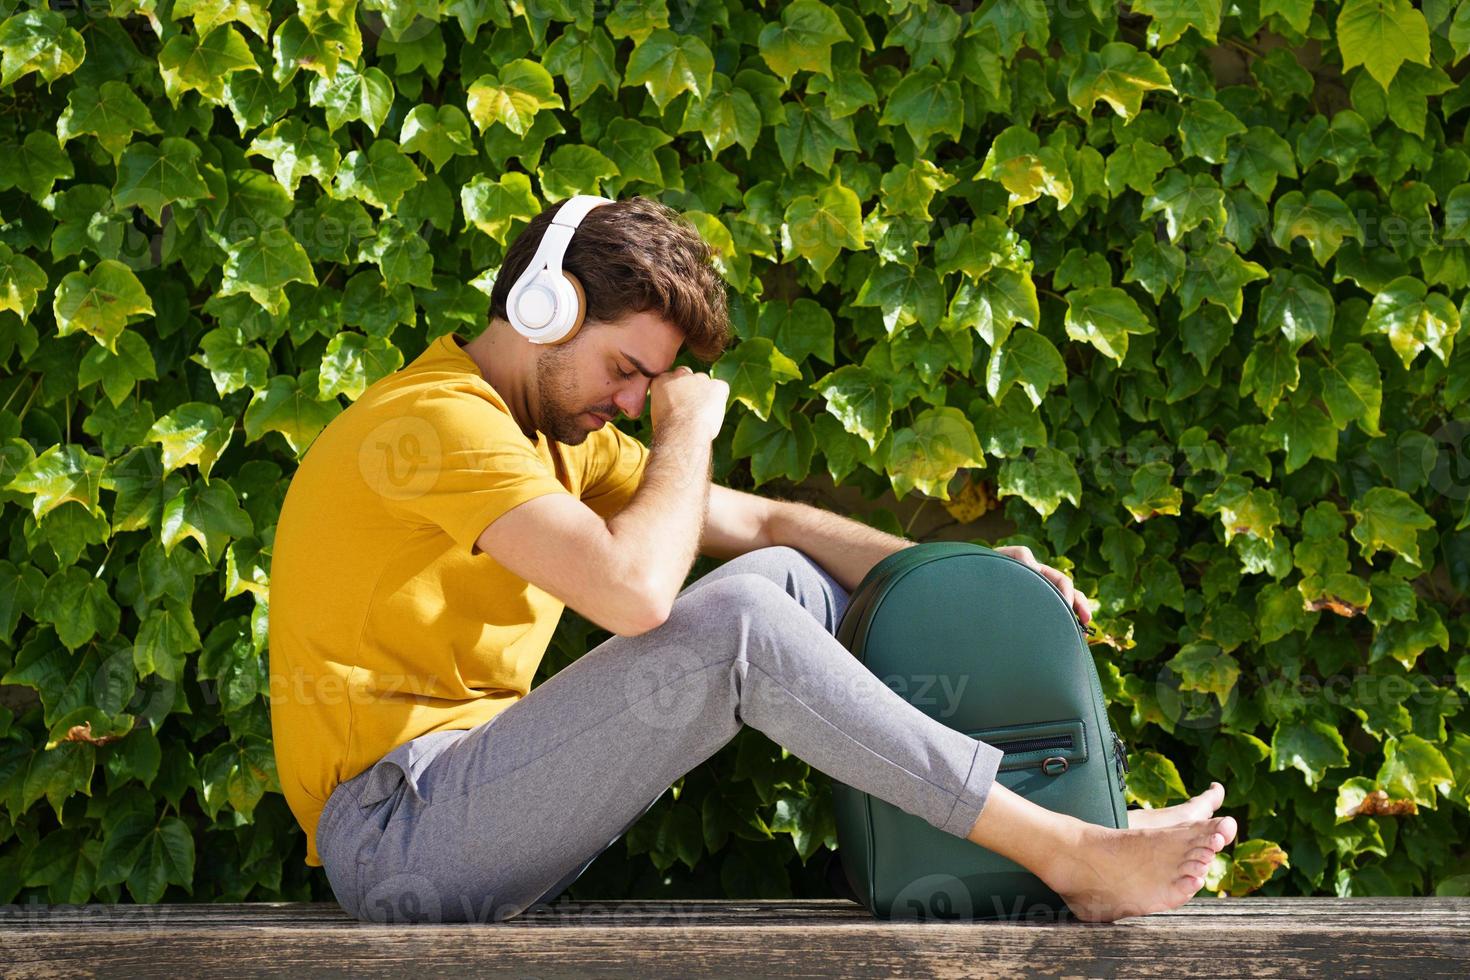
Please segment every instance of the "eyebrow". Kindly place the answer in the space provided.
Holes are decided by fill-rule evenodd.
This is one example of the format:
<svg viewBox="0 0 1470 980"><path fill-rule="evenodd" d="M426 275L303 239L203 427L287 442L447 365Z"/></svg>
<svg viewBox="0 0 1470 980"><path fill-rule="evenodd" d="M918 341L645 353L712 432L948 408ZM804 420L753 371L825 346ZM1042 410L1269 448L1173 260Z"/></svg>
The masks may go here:
<svg viewBox="0 0 1470 980"><path fill-rule="evenodd" d="M640 373L651 379L657 377L659 372L652 372L635 358L620 349L619 353L627 360L631 362Z"/></svg>

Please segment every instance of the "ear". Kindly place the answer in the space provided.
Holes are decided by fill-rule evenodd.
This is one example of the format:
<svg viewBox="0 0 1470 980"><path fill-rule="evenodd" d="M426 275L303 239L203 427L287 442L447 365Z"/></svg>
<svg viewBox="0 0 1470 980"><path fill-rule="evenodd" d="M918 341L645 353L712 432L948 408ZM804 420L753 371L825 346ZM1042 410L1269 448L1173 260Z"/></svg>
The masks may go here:
<svg viewBox="0 0 1470 980"><path fill-rule="evenodd" d="M576 337L586 319L587 303L584 288L576 276L566 269L562 269L562 274L571 284L577 297L577 311L575 320L571 329L564 338L556 343L561 344L568 343Z"/></svg>

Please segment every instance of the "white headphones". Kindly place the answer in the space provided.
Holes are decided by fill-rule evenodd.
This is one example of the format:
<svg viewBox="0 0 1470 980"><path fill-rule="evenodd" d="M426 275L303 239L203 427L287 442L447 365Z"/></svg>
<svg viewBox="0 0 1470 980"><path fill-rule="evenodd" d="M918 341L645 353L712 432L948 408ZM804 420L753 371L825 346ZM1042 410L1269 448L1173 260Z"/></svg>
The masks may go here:
<svg viewBox="0 0 1470 980"><path fill-rule="evenodd" d="M574 195L565 201L549 224L531 261L512 287L507 297L507 317L517 332L536 343L557 344L570 340L582 326L586 312L586 299L582 285L573 274L563 269L561 263L567 247L577 227L589 211L603 204L614 203L610 198L593 195Z"/></svg>

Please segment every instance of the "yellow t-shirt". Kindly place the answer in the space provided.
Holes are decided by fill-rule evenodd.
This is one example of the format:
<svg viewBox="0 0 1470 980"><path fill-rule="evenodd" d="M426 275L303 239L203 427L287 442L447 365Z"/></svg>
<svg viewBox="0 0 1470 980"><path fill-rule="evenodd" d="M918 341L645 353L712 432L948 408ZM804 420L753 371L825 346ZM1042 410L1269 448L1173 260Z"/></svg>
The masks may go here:
<svg viewBox="0 0 1470 980"><path fill-rule="evenodd" d="M538 431L534 445L527 439L504 402L451 332L436 339L409 365L369 386L358 400L329 423L310 446L292 479L280 513L273 544L269 620L270 710L277 768L285 799L307 835L306 865L322 866L315 844L316 821L332 790L411 738L435 731L468 729L484 723L527 693L565 605L559 599L518 577L473 546L486 525L522 502L550 493L574 494L605 519L623 509L640 483L648 455L646 446L609 423L591 432L579 447L556 443Z"/></svg>

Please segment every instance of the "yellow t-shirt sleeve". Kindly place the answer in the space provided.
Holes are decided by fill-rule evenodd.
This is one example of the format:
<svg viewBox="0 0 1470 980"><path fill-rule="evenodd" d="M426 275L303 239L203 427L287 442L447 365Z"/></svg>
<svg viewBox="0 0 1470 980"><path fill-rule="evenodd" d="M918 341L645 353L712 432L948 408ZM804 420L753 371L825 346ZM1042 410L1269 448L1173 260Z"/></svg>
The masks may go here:
<svg viewBox="0 0 1470 980"><path fill-rule="evenodd" d="M414 402L380 437L387 447L380 455L386 460L375 483L386 498L388 510L406 519L439 526L471 554L479 535L498 517L523 502L551 493L572 495L528 441L512 417L491 401L452 389Z"/></svg>
<svg viewBox="0 0 1470 980"><path fill-rule="evenodd" d="M603 437L598 451L589 456L581 498L586 505L606 521L627 506L641 483L650 452L644 444L608 422L593 434Z"/></svg>

